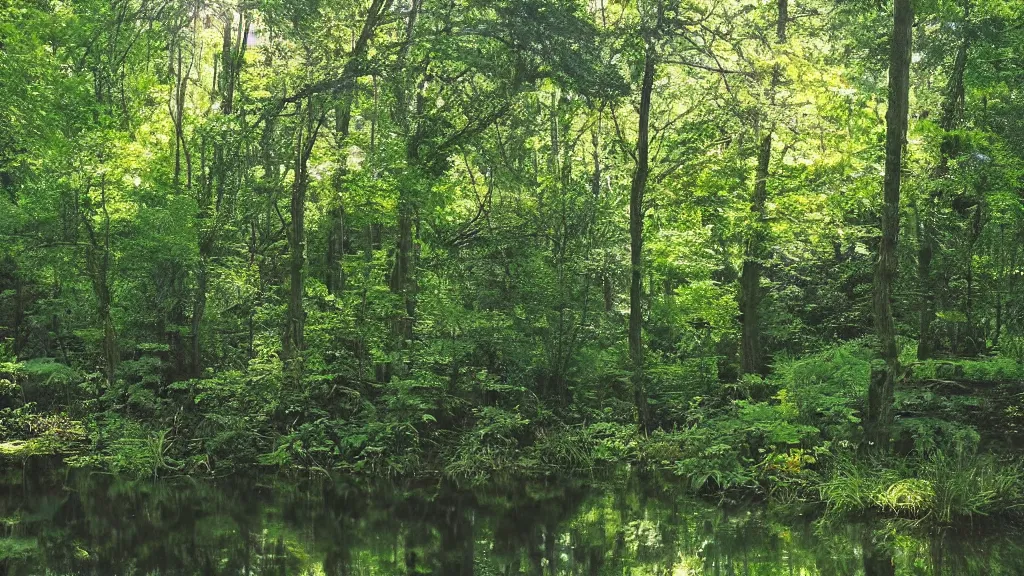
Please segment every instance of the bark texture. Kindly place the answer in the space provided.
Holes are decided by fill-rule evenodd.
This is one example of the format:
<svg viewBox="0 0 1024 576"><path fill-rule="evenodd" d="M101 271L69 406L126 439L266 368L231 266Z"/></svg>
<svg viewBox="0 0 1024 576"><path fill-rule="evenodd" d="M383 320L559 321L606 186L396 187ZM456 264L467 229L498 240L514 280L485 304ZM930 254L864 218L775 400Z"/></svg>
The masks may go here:
<svg viewBox="0 0 1024 576"><path fill-rule="evenodd" d="M872 371L868 394L868 408L865 426L869 445L873 451L887 452L890 444L890 431L893 420L894 386L900 370L892 302L893 287L898 267L898 253L899 209L903 151L906 139L909 107L909 90L912 38L913 9L911 0L894 0L894 12L889 71L888 108L886 116L885 171L880 228L881 235L875 272L873 299L875 322L884 365L875 367Z"/></svg>
<svg viewBox="0 0 1024 576"><path fill-rule="evenodd" d="M759 145L754 190L751 201L751 211L754 217L744 248L744 258L740 281L740 309L742 316L740 367L742 373L766 374L767 369L761 339L760 307L763 294L760 286L763 269L763 263L767 256L768 233L767 228L767 185L771 161L774 127L772 122L762 117L762 135ZM776 42L780 45L786 42L788 15L788 0L777 0L777 29ZM774 107L776 93L781 80L782 70L780 65L776 64L773 69L769 92L769 105Z"/></svg>
<svg viewBox="0 0 1024 576"><path fill-rule="evenodd" d="M938 287L932 277L932 267L937 240L936 235L937 208L945 196L944 182L949 172L949 162L958 152L955 140L949 133L959 126L963 117L965 96L964 79L969 53L969 38L964 34L959 44L950 76L948 80L938 125L945 133L940 149L939 162L932 171L932 181L935 186L925 198L925 203L920 213L921 222L918 228L918 281L920 293L918 359L925 360L934 356L936 343L931 327L936 317L935 296ZM970 2L965 0L964 13L965 23L970 14Z"/></svg>
<svg viewBox="0 0 1024 576"><path fill-rule="evenodd" d="M630 197L630 265L631 273L630 296L630 309L628 331L629 354L632 365L632 383L639 428L645 432L651 428L644 370L644 350L642 334L643 313L642 304L644 200L649 174L649 130L652 94L655 71L655 57L653 41L648 39L646 43L641 92L636 157L636 168L632 178Z"/></svg>

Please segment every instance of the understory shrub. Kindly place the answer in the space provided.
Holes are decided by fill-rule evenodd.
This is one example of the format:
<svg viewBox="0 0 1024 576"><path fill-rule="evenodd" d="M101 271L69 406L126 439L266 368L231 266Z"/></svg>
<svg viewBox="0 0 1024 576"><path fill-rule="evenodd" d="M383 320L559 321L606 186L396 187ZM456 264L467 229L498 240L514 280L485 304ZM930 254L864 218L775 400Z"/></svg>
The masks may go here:
<svg viewBox="0 0 1024 576"><path fill-rule="evenodd" d="M769 403L737 399L724 408L705 411L698 400L690 407L694 416L688 427L666 435L664 439L652 436L653 443L645 449L648 458L666 464L678 475L688 479L692 489L728 489L744 487L762 487L794 481L805 472L806 466L817 461L811 452L818 436L818 428L799 422L799 412L786 390L782 389Z"/></svg>
<svg viewBox="0 0 1024 576"><path fill-rule="evenodd" d="M799 423L818 427L824 440L843 439L856 441L859 436L860 414L870 375L870 364L873 354L865 341L855 340L800 359L783 358L777 361L772 379L777 387L786 391L788 399L797 407Z"/></svg>

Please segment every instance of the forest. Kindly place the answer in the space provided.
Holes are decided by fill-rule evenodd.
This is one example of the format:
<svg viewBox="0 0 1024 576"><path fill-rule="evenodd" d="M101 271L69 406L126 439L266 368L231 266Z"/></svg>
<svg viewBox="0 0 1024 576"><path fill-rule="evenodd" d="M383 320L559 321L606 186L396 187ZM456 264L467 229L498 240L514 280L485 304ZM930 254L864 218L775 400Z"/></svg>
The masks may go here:
<svg viewBox="0 0 1024 576"><path fill-rule="evenodd" d="M1019 513L1024 494L1024 140L1024 1L997 0L0 0L0 467L38 457L127 477L221 477L254 471L391 478L445 478L473 485L501 478L576 477L624 466L671 478L691 493L820 503L830 511L931 519L948 525L966 517Z"/></svg>

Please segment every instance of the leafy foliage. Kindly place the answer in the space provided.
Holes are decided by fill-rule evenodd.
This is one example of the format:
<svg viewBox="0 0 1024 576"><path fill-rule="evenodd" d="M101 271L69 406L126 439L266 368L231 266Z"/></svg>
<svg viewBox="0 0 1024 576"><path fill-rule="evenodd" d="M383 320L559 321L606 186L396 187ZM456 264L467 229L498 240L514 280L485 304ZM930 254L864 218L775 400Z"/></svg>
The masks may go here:
<svg viewBox="0 0 1024 576"><path fill-rule="evenodd" d="M1019 2L917 2L906 156L895 253L879 255L880 189L883 181L888 13L861 2L490 0L318 0L192 3L9 0L0 7L0 441L8 453L81 452L68 461L141 477L295 468L393 477L427 475L480 483L500 477L587 473L624 464L679 476L694 491L750 490L784 499L823 493L840 509L941 517L990 510L1017 490L995 480L986 501L971 503L948 475L1001 477L986 453L1015 450L1024 431L1024 321L1020 246L1024 229L1024 104L1019 89L1024 38ZM857 475L835 463L868 442L864 423L884 408L894 416L882 435L930 477L880 473L862 493ZM876 334L874 304L892 304L896 334ZM871 382L895 383L883 406L867 401ZM881 297L880 261L899 272ZM886 345L888 380L877 380L880 342Z"/></svg>

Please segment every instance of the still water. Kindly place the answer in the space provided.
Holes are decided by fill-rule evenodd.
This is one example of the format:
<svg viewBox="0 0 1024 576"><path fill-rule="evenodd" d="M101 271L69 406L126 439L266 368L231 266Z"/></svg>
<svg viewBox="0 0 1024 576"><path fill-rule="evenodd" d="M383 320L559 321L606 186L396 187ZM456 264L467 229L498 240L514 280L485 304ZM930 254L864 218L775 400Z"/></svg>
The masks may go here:
<svg viewBox="0 0 1024 576"><path fill-rule="evenodd" d="M500 485L473 488L442 483L378 483L372 486L319 480L129 481L105 475L43 465L0 471L0 576L41 575L368 575L665 575L763 576L774 575L1024 575L1024 534L1019 539L1013 529L936 530L904 523L868 526L847 522L815 522L793 510L755 506L718 505L689 498L672 485L622 476L616 479Z"/></svg>

